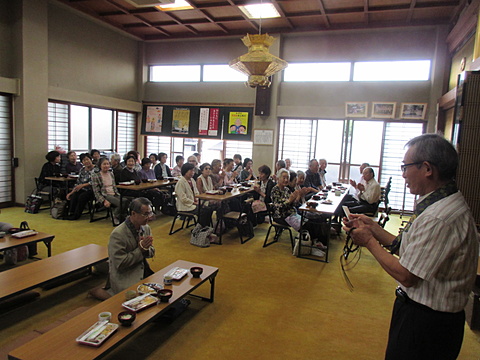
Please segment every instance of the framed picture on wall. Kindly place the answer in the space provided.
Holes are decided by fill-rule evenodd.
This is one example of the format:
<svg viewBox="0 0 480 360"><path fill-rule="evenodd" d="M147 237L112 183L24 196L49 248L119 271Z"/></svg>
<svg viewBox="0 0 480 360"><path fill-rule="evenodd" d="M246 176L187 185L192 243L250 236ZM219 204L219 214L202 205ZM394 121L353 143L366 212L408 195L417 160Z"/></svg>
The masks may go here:
<svg viewBox="0 0 480 360"><path fill-rule="evenodd" d="M393 118L395 117L395 113L396 103L394 102L372 102L372 117L375 118Z"/></svg>
<svg viewBox="0 0 480 360"><path fill-rule="evenodd" d="M348 118L353 117L367 117L368 106L368 102L346 102L345 112L345 116Z"/></svg>
<svg viewBox="0 0 480 360"><path fill-rule="evenodd" d="M421 120L425 119L426 111L427 107L427 103L402 103L401 106L401 115L400 117L404 119L421 119Z"/></svg>

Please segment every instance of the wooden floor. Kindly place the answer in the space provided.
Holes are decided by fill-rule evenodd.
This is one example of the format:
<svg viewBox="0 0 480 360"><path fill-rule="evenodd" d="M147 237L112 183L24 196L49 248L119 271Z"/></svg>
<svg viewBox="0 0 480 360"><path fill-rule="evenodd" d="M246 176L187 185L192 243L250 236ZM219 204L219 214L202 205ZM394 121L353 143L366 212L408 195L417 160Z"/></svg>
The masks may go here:
<svg viewBox="0 0 480 360"><path fill-rule="evenodd" d="M150 263L154 272L179 258L220 268L216 283L215 303L211 304L193 299L190 308L171 325L156 323L148 327L108 356L108 359L335 359L383 359L396 283L381 268L368 251L363 251L357 265L347 271L354 288L351 292L343 277L339 260L343 246L344 236L333 238L330 245L330 263L326 264L292 257L288 236L283 236L281 242L266 248L261 247L268 227L265 223L255 229L256 237L242 245L234 229L224 236L224 245L200 248L189 245L189 230L183 230L169 237L168 233L172 217L161 216L151 223L157 255ZM106 275L98 275L48 290L39 290L41 297L37 300L0 316L0 348L17 337L51 323L80 306L91 306L97 301L87 296L88 289L104 283ZM86 217L76 221L54 220L45 212L33 215L24 213L22 208L1 209L0 221L8 221L18 227L20 221L27 220L31 228L56 235L51 247L53 255L90 243L107 245L112 226L109 220L89 223ZM464 342L459 359L480 359L480 332L471 331L466 324ZM396 234L401 220L396 215L386 227ZM39 257L46 257L46 247L39 246Z"/></svg>

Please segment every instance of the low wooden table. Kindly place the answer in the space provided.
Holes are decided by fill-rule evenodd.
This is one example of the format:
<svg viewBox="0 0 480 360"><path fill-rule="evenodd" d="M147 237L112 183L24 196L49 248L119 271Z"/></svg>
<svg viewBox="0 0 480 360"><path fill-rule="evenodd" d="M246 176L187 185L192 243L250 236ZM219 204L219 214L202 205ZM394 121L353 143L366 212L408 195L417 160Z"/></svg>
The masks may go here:
<svg viewBox="0 0 480 360"><path fill-rule="evenodd" d="M40 232L35 235L22 238L17 238L10 236L12 235L7 235L0 239L0 251L2 251L13 248L23 245L26 245L43 241L47 249L47 253L49 258L51 255L51 243L56 235L47 234L42 232Z"/></svg>
<svg viewBox="0 0 480 360"><path fill-rule="evenodd" d="M125 300L125 292L120 293L108 299L20 347L10 352L8 358L12 360L36 360L98 359L125 341L136 332L166 311L172 305L187 295L196 296L190 293L209 280L211 286L209 298L198 297L213 303L215 279L219 269L214 267L190 262L182 260L178 260L128 289L135 290L139 284L146 282L162 283L164 274L173 267L178 267L189 269L193 266L199 266L203 268L203 272L200 278L193 278L190 273L179 281L174 281L173 285L165 287L173 290L173 296L168 303L160 303L137 313L136 319L130 327L120 326L117 331L98 348L79 344L74 340L98 320L98 314L105 311L112 312L111 322L118 323L117 314L125 309L121 305Z"/></svg>
<svg viewBox="0 0 480 360"><path fill-rule="evenodd" d="M314 214L323 215L327 215L327 223L329 226L327 233L327 248L325 251L325 260L319 258L315 258L303 255L301 255L301 241L299 241L299 249L297 257L324 262L328 262L328 257L330 245L329 243L330 237L330 232L331 222L332 218L342 202L344 198L349 192L350 185L342 184L342 188L343 187L347 188L338 196L335 195L335 186L327 193L327 199L323 200L313 200L312 198L307 202L315 202L318 204L316 208L308 207L306 203L302 204L299 209L301 213L302 219L302 225L306 213L308 212ZM329 200L332 202L329 204L322 203L327 200ZM323 192L321 190L317 195L323 196ZM316 221L314 220L308 220L311 221ZM301 234L302 227L300 231Z"/></svg>
<svg viewBox="0 0 480 360"><path fill-rule="evenodd" d="M90 267L108 259L108 251L106 247L94 244L90 244L42 260L30 263L7 270L0 273L0 299L4 300L21 293L38 287L50 281L72 273L80 269Z"/></svg>

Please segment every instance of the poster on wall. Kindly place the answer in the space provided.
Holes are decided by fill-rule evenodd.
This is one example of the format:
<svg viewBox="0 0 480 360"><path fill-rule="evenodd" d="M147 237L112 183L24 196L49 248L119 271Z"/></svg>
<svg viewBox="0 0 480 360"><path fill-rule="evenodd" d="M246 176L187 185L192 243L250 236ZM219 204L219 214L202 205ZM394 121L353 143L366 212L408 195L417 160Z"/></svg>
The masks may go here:
<svg viewBox="0 0 480 360"><path fill-rule="evenodd" d="M190 112L190 109L186 108L175 108L173 109L172 118L172 134L182 134L184 135L189 134Z"/></svg>
<svg viewBox="0 0 480 360"><path fill-rule="evenodd" d="M198 135L208 136L212 136L216 137L218 134L219 112L219 108L200 108L199 119L199 128Z"/></svg>
<svg viewBox="0 0 480 360"><path fill-rule="evenodd" d="M248 134L248 112L231 112L229 113L228 132L230 134L237 134L244 135Z"/></svg>
<svg viewBox="0 0 480 360"><path fill-rule="evenodd" d="M145 131L148 132L158 133L162 133L163 113L163 107L161 106L148 106L146 112L146 118Z"/></svg>

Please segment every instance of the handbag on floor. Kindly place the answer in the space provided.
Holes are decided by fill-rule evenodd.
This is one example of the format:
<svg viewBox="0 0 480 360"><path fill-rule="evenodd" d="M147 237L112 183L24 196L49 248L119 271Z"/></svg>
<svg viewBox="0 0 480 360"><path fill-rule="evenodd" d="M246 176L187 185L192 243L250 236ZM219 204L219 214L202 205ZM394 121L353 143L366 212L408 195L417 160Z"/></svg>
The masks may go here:
<svg viewBox="0 0 480 360"><path fill-rule="evenodd" d="M62 200L59 198L55 198L54 203L50 211L51 213L52 218L57 219L63 219L63 218L67 213L67 202L66 200Z"/></svg>
<svg viewBox="0 0 480 360"><path fill-rule="evenodd" d="M27 197L25 204L25 209L24 211L28 213L34 214L38 213L39 210L43 202L43 200L41 196L36 195L32 193L32 194Z"/></svg>
<svg viewBox="0 0 480 360"><path fill-rule="evenodd" d="M301 255L310 255L312 250L311 245L312 247L312 240L311 240L309 232L307 230L303 230L295 239L295 245L293 250L293 254L294 256L298 256L299 250L299 244L300 238L302 242L301 244L302 248L301 249Z"/></svg>
<svg viewBox="0 0 480 360"><path fill-rule="evenodd" d="M210 245L210 236L213 232L214 229L210 227L206 226L207 227L202 227L202 225L198 224L197 224L195 228L192 230L190 243L193 245L201 247L209 247Z"/></svg>

